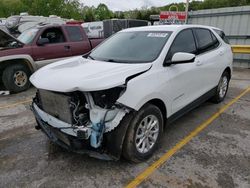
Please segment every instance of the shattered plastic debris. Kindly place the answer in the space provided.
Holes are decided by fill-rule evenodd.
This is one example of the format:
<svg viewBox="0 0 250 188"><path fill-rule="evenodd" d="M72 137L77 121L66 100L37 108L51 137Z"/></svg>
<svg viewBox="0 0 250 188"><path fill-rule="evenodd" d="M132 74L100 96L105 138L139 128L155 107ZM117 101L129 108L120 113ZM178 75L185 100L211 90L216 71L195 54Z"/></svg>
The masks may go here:
<svg viewBox="0 0 250 188"><path fill-rule="evenodd" d="M0 95L9 95L11 93L8 91L0 91Z"/></svg>

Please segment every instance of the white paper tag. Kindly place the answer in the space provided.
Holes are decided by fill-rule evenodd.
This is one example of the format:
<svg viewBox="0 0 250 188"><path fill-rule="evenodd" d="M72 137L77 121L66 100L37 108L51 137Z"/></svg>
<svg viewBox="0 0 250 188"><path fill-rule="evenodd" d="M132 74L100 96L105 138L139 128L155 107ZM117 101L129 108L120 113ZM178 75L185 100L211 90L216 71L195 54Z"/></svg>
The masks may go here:
<svg viewBox="0 0 250 188"><path fill-rule="evenodd" d="M9 95L11 93L8 91L0 91L0 95Z"/></svg>
<svg viewBox="0 0 250 188"><path fill-rule="evenodd" d="M168 33L150 33L146 36L149 37L153 37L160 38L164 38L168 36Z"/></svg>

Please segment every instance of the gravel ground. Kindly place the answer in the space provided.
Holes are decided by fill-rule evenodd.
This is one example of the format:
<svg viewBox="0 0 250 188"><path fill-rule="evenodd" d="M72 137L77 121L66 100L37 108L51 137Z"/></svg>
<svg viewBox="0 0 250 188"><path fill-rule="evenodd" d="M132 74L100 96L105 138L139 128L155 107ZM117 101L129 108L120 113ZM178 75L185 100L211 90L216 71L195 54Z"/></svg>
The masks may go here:
<svg viewBox="0 0 250 188"><path fill-rule="evenodd" d="M31 88L29 91L18 94L0 97L0 187L116 187L122 187L128 184L132 180L141 172L175 145L193 130L217 111L222 106L237 96L244 89L250 86L250 69L235 69L232 80L226 100L221 104L217 105L207 102L178 120L172 125L166 129L161 145L153 157L146 162L138 164L132 164L122 159L119 161L103 161L91 158L86 156L68 152L52 144L42 132L34 129L35 123L34 117L29 109L29 104L22 104L9 108L1 108L2 107L11 104L29 99L34 96L35 89ZM194 188L207 187L223 187L228 188L233 187L250 188L250 93L248 93L227 110L206 129L193 139L156 171L145 181L139 186L144 187L190 187Z"/></svg>

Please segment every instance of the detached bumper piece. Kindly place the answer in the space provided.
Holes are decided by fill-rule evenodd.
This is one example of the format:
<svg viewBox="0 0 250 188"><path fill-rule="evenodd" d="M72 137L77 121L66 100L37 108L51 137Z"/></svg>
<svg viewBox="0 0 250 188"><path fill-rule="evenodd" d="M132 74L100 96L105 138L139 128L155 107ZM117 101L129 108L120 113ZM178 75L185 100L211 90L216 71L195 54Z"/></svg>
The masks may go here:
<svg viewBox="0 0 250 188"><path fill-rule="evenodd" d="M103 148L100 148L96 149L90 146L90 141L89 139L85 139L85 135L87 135L86 131L84 129L79 131L80 130L75 130L70 124L63 122L51 116L50 116L39 108L34 102L31 107L31 109L33 112L35 116L38 126L36 126L37 129L41 128L43 132L47 135L50 140L65 149L72 152L89 155L91 157L97 158L103 160L118 160L120 156L114 156L109 154L105 152ZM56 121L56 127L49 124L52 122L53 122L54 125ZM46 121L43 120L46 119Z"/></svg>

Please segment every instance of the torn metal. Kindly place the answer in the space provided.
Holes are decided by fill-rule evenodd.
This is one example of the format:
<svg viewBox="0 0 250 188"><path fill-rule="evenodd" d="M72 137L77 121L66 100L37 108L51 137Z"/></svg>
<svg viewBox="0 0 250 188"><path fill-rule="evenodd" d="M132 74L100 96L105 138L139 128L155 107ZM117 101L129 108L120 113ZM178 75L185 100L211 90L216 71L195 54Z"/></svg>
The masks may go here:
<svg viewBox="0 0 250 188"><path fill-rule="evenodd" d="M0 51L3 50L13 48L17 48L23 46L24 44L20 41L14 37L4 31L0 29Z"/></svg>
<svg viewBox="0 0 250 188"><path fill-rule="evenodd" d="M94 92L84 92L72 93L68 95L61 94L44 90L40 90L37 97L34 101L33 105L33 109L42 121L57 129L66 134L80 139L89 140L90 146L94 148L98 148L102 145L103 139L104 134L113 131L119 124L123 118L129 111L129 109L122 105L116 103L116 101L121 94L124 88L118 88L120 89L114 88L109 90ZM115 90L116 93L112 95Z"/></svg>
<svg viewBox="0 0 250 188"><path fill-rule="evenodd" d="M85 93L85 98L86 96L87 103L86 107L89 109L90 113L90 119L92 127L91 128L90 137L90 142L92 147L96 148L100 147L101 143L103 139L103 134L112 130L117 127L120 122L125 115L125 114L129 111L123 108L118 108L114 106L110 109L105 109L100 107L96 105L90 93Z"/></svg>

